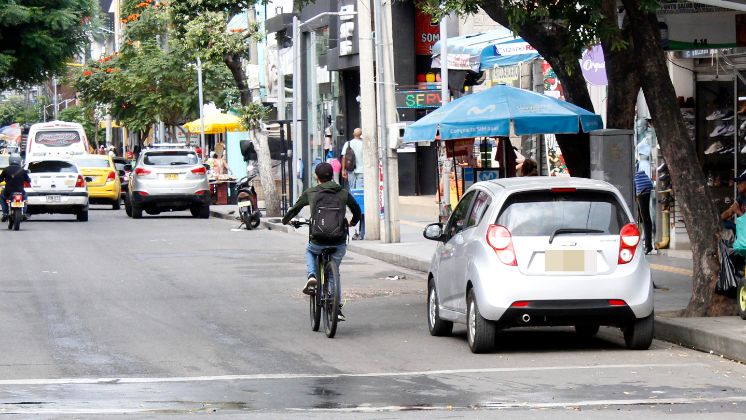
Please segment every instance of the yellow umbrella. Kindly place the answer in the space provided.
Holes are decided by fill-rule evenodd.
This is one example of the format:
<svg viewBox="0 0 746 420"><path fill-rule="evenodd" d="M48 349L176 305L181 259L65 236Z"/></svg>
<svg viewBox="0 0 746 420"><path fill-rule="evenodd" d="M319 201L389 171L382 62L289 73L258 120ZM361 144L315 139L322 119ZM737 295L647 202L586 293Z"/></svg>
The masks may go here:
<svg viewBox="0 0 746 420"><path fill-rule="evenodd" d="M204 116L204 134L219 134L227 132L242 131L244 130L243 126L239 117L229 114L217 113L219 114L210 114ZM183 126L191 133L198 134L200 133L200 119L198 119L187 123Z"/></svg>

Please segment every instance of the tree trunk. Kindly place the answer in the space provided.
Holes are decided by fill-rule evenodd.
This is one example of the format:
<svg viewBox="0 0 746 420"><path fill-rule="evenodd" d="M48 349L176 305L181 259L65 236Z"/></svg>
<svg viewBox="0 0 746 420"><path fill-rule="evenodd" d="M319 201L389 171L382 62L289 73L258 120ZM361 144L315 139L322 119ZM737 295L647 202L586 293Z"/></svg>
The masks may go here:
<svg viewBox="0 0 746 420"><path fill-rule="evenodd" d="M280 200L275 187L274 178L272 172L272 164L267 134L258 129L253 129L252 133L255 139L254 143L257 153L258 167L261 185L264 193L266 210L267 216L281 216ZM242 65L240 55L225 54L224 57L224 62L231 72L235 81L240 96L241 104L247 106L252 103L252 97Z"/></svg>
<svg viewBox="0 0 746 420"><path fill-rule="evenodd" d="M670 172L676 198L682 210L692 247L694 272L692 296L685 312L686 316L713 316L733 313L735 305L727 298L714 293L719 270L718 248L719 232L719 219L712 196L706 185L705 176L698 159L694 144L689 138L676 98L676 94L668 72L663 50L660 45L659 27L656 15L641 8L641 0L623 0L632 31L636 60L643 90L655 122L660 146Z"/></svg>
<svg viewBox="0 0 746 420"><path fill-rule="evenodd" d="M252 130L252 135L257 153L257 160L260 179L264 193L264 198L267 216L281 216L280 205L280 198L276 192L274 178L272 172L272 164L268 141L268 137L267 133L259 129ZM270 184L271 190L265 187Z"/></svg>
<svg viewBox="0 0 746 420"><path fill-rule="evenodd" d="M635 122L637 93L642 85L637 70L637 57L635 56L634 43L630 32L631 28L626 20L620 31L620 38L628 42L628 47L614 51L612 47L612 39L602 39L601 43L604 53L608 83L607 94L607 115L606 128L633 129ZM618 18L617 4L616 0L603 0L602 11L607 20L611 22L617 22Z"/></svg>
<svg viewBox="0 0 746 420"><path fill-rule="evenodd" d="M527 22L517 28L517 33L537 51L551 65L562 85L565 97L567 101L587 110L593 111L593 107L586 83L579 64L579 60L561 61L562 49L569 37L565 29L557 25L548 25L536 22ZM581 132L577 134L565 134L556 136L559 145L568 168L572 176L581 177L590 177L590 141L588 134ZM493 20L506 27L511 28L508 16L501 0L483 0L480 6Z"/></svg>

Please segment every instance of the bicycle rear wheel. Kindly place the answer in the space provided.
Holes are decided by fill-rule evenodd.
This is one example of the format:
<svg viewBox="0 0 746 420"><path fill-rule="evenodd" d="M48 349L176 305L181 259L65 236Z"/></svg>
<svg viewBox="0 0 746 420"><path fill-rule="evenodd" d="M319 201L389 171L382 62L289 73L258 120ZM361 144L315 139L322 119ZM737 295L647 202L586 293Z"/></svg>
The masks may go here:
<svg viewBox="0 0 746 420"><path fill-rule="evenodd" d="M330 260L324 266L324 281L322 285L322 296L324 329L325 333L328 338L333 338L336 334L338 319L339 304L338 293L340 285L338 267L334 261Z"/></svg>
<svg viewBox="0 0 746 420"><path fill-rule="evenodd" d="M311 327L313 331L318 331L320 327L321 315L322 308L321 301L321 285L324 283L323 275L318 277L317 282L316 289L314 294L309 296L309 316L310 314ZM323 264L320 264L320 267L323 267Z"/></svg>

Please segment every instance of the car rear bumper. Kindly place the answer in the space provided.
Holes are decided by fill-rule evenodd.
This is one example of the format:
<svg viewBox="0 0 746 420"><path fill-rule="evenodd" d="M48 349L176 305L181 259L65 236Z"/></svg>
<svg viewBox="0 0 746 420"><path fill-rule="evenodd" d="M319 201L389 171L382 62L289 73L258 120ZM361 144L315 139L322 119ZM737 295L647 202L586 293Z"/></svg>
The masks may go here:
<svg viewBox="0 0 746 420"><path fill-rule="evenodd" d="M120 197L121 189L116 187L116 184L112 184L108 185L96 186L89 187L89 197L91 201L100 200L118 200Z"/></svg>
<svg viewBox="0 0 746 420"><path fill-rule="evenodd" d="M88 192L80 192L58 193L53 194L43 193L27 192L28 206L28 212L31 214L56 213L67 214L73 214L77 212L82 208L87 207L89 203ZM47 195L60 195L60 202L47 202Z"/></svg>
<svg viewBox="0 0 746 420"><path fill-rule="evenodd" d="M512 309L511 305L518 301L537 302L566 302L558 307L558 312L566 311L569 315L574 314L582 317L592 312L593 307L588 307L589 302L607 302L611 300L623 300L635 318L645 318L653 312L653 285L649 265L639 251L632 263L625 266L618 266L613 275L571 276L523 276L516 268L489 264L479 271L479 281L473 281L473 286L476 290L480 312L485 318L495 321L501 321L505 313ZM602 304L597 315L610 316L618 313L618 309L608 310ZM581 306L574 307L572 302L582 302Z"/></svg>
<svg viewBox="0 0 746 420"><path fill-rule="evenodd" d="M144 195L138 191L134 191L132 195L132 202L137 205L145 207L149 206L165 208L172 207L187 207L193 205L208 205L210 202L210 195L208 191L203 194L170 194Z"/></svg>
<svg viewBox="0 0 746 420"><path fill-rule="evenodd" d="M511 307L506 310L497 322L501 328L529 326L594 325L619 326L627 325L637 318L631 308L626 305L612 305L606 300L548 300L544 301L530 301L526 307Z"/></svg>

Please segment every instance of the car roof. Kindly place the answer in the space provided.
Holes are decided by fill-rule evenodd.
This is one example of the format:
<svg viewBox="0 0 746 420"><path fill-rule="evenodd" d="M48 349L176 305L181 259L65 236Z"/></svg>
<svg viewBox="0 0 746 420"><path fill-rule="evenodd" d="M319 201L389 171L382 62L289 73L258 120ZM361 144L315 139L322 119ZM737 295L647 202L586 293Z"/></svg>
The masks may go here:
<svg viewBox="0 0 746 420"><path fill-rule="evenodd" d="M74 160L87 159L95 159L108 160L110 157L108 155L90 154L85 154L81 155L77 155L72 159Z"/></svg>
<svg viewBox="0 0 746 420"><path fill-rule="evenodd" d="M156 148L144 149L142 152L143 154L158 153L184 152L189 153L196 153L194 149L184 147L172 148L160 147L162 148Z"/></svg>
<svg viewBox="0 0 746 420"><path fill-rule="evenodd" d="M536 177L517 177L478 182L474 186L480 186L494 192L504 191L509 193L525 191L540 190L545 190L553 188L575 188L589 190L596 190L612 192L618 191L614 186L604 181L590 179L577 177L570 177L538 176Z"/></svg>

